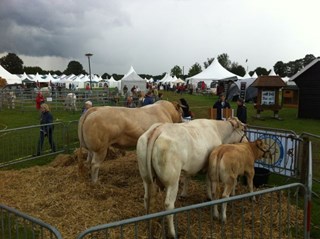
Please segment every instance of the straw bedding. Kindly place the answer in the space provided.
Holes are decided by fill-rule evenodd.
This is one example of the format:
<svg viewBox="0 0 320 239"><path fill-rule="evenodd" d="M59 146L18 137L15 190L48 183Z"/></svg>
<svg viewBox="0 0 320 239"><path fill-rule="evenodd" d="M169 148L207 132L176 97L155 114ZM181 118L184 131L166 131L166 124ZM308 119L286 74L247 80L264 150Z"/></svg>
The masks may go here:
<svg viewBox="0 0 320 239"><path fill-rule="evenodd" d="M60 154L49 166L38 166L21 170L0 171L0 199L1 203L17 209L32 216L40 219L58 229L64 238L69 239L75 238L81 232L90 227L102 224L144 215L145 211L143 204L144 191L137 164L135 151L129 151L124 155L113 151L115 157L119 157L115 160L106 160L100 168L99 182L93 186L88 176L80 175L78 171L77 159L79 152L69 155ZM212 235L215 239L223 228L228 236L235 232L234 238L241 237L242 230L246 238L251 238L252 216L250 199L238 203L244 208L234 210L234 218L231 218L232 206L228 204L228 221L222 228L220 222L210 231L210 213L208 209L202 210L201 219L202 239ZM254 220L256 233L264 233L259 230L270 232L270 198L263 196L254 206L255 213ZM176 207L180 207L200 203L206 201L206 189L204 181L193 180L190 184L188 198L176 200ZM193 213L190 220L184 215L178 216L180 238L193 238L199 235L199 213ZM282 195L281 200L285 200L280 210L283 215L290 209L290 218L302 218L302 213L299 209L298 216L293 207L287 205L286 197ZM163 210L164 193L159 192L157 196L156 211ZM276 228L282 223L284 228L287 224L286 219L282 221L274 214L272 222ZM161 230L160 222L153 222L155 238L160 238ZM236 193L244 193L248 190L239 185ZM276 229L272 235L278 238ZM146 233L142 232L142 238L145 238ZM280 238L286 238L283 234ZM244 215L244 222L241 216Z"/></svg>

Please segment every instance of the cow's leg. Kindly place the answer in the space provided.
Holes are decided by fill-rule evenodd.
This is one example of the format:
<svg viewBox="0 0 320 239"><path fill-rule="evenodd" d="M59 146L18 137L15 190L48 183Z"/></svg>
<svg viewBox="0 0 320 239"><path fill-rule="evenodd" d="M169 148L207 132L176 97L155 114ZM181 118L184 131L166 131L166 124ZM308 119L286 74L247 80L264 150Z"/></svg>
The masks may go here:
<svg viewBox="0 0 320 239"><path fill-rule="evenodd" d="M213 200L212 194L214 193L212 189L213 185L212 186L213 182L211 180L209 175L207 174L206 180L207 190L207 197L209 200Z"/></svg>
<svg viewBox="0 0 320 239"><path fill-rule="evenodd" d="M182 198L187 197L188 189L189 182L190 178L186 175L183 175L181 178L181 182L183 186L182 189L181 195L180 195Z"/></svg>
<svg viewBox="0 0 320 239"><path fill-rule="evenodd" d="M230 195L234 188L234 186L236 183L237 177L233 178L235 177L230 177L228 181L226 182L223 194L222 193L222 198L229 198ZM226 215L227 203L223 203L222 206L222 221L225 222L226 222Z"/></svg>
<svg viewBox="0 0 320 239"><path fill-rule="evenodd" d="M78 170L79 174L83 176L86 175L86 177L89 173L88 172L91 167L92 155L93 154L89 151L88 151L86 160L81 157L82 153L82 149L80 146L80 152L77 154L79 154L78 159Z"/></svg>
<svg viewBox="0 0 320 239"><path fill-rule="evenodd" d="M166 210L169 210L174 209L174 204L177 196L178 190L179 181L177 177L177 179L176 182L172 185L167 186L166 189L166 193L165 206ZM169 235L174 238L175 238L175 231L173 219L173 215L168 215L167 218L168 223Z"/></svg>
<svg viewBox="0 0 320 239"><path fill-rule="evenodd" d="M147 214L149 214L150 213L151 203L153 195L153 185L154 187L153 183L149 183L145 181L143 181L144 191L145 189L144 200L144 204Z"/></svg>
<svg viewBox="0 0 320 239"><path fill-rule="evenodd" d="M212 181L211 184L211 191L214 197L211 198L215 198L213 199L217 200L219 199L219 193L218 186L217 182ZM218 206L216 203L214 206L214 217L218 219L219 219L219 215Z"/></svg>
<svg viewBox="0 0 320 239"><path fill-rule="evenodd" d="M235 191L237 184L237 178L235 181L234 179L233 186L231 194L233 197L235 195Z"/></svg>
<svg viewBox="0 0 320 239"><path fill-rule="evenodd" d="M252 170L252 171L246 174L247 181L249 188L249 190L252 194L253 190L253 184L254 170ZM256 201L255 195L254 197L253 195L253 200Z"/></svg>
<svg viewBox="0 0 320 239"><path fill-rule="evenodd" d="M104 160L107 154L107 150L109 149L104 150L99 152L94 152L91 164L91 175L93 183L96 183L98 179L98 175L100 166L101 164Z"/></svg>

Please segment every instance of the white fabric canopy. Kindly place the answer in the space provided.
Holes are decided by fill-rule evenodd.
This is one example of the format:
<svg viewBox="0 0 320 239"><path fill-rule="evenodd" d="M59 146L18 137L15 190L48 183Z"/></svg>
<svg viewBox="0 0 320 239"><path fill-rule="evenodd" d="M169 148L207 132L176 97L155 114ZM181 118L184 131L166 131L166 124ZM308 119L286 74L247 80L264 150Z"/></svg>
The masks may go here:
<svg viewBox="0 0 320 239"><path fill-rule="evenodd" d="M106 80L108 84L109 87L113 88L117 87L119 90L121 86L121 81L116 81L113 77L112 75L111 78L107 80Z"/></svg>
<svg viewBox="0 0 320 239"><path fill-rule="evenodd" d="M160 80L158 81L161 83L169 83L173 81L173 79L170 75L169 73L166 73L164 77Z"/></svg>
<svg viewBox="0 0 320 239"><path fill-rule="evenodd" d="M22 82L22 80L16 75L12 74L5 69L0 65L0 77L5 79L7 82L7 84L21 84Z"/></svg>
<svg viewBox="0 0 320 239"><path fill-rule="evenodd" d="M122 91L125 84L128 88L128 91L130 91L133 86L139 87L141 91L147 92L146 91L146 80L145 80L138 75L135 71L133 67L131 66L130 70L127 72L121 80L121 88L120 90Z"/></svg>
<svg viewBox="0 0 320 239"><path fill-rule="evenodd" d="M232 73L227 70L218 62L217 58L215 58L208 68L207 68L200 73L194 76L185 79L190 81L190 83L195 84L196 84L200 81L204 81L208 86L213 81L232 79L236 80L242 78L237 75Z"/></svg>

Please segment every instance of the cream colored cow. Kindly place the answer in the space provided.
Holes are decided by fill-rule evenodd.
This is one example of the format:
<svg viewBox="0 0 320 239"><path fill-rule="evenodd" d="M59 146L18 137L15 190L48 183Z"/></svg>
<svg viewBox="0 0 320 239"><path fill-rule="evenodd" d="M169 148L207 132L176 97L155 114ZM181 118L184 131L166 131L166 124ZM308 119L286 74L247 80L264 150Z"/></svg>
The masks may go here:
<svg viewBox="0 0 320 239"><path fill-rule="evenodd" d="M153 187L155 181L162 188L166 188L165 209L169 210L174 208L174 204L177 196L180 176L184 176L184 185L182 195L186 197L189 176L196 174L207 166L208 158L212 150L216 147L224 143L237 143L244 139L245 134L243 130L244 128L242 124L236 117L227 121L221 121L205 119L197 119L192 121L179 124L155 124L139 138L137 145L137 155L140 174L142 178L145 191L144 202L147 213L149 213ZM173 215L169 215L168 220L169 232L170 236L175 237L175 231L173 221Z"/></svg>
<svg viewBox="0 0 320 239"><path fill-rule="evenodd" d="M107 106L103 107L95 107L91 108L84 114L80 118L78 126L78 135L80 142L80 146L88 150L89 151L88 155L87 162L91 164L91 175L93 182L97 182L99 169L100 165L104 160L107 154L108 149L110 146L119 147L126 147L135 146L139 137L153 124L157 122L166 122L177 123L182 121L182 112L179 104L163 100L160 100L153 104L139 108L115 107L111 107ZM84 167L81 161L79 167Z"/></svg>
<svg viewBox="0 0 320 239"><path fill-rule="evenodd" d="M68 93L65 98L65 100L64 105L66 110L70 111L75 110L73 111L77 111L77 107L76 103L77 97L75 93Z"/></svg>
<svg viewBox="0 0 320 239"><path fill-rule="evenodd" d="M208 195L211 200L213 199L212 194L214 195L214 199L219 199L219 182L224 183L224 190L222 196L224 198L228 198L232 192L234 196L238 176L242 175L246 176L250 192L253 192L254 165L255 160L263 158L270 155L269 147L261 140L257 140L253 142L247 142L236 144L225 144L218 147L212 151L209 158L208 171ZM227 204L223 202L222 209L222 220L226 222L226 210ZM216 204L214 207L214 216L219 219L219 214L217 206Z"/></svg>

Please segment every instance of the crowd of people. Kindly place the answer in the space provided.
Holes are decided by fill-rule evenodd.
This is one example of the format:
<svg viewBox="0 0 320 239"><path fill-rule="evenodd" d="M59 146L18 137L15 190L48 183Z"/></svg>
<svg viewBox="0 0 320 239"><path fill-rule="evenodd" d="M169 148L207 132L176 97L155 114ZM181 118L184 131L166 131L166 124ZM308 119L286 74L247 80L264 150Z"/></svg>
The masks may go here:
<svg viewBox="0 0 320 239"><path fill-rule="evenodd" d="M56 152L56 147L53 138L54 121L48 105L45 101L45 98L40 90L37 94L35 101L36 105L36 109L40 112L40 125L44 125L40 127L40 133L37 150L37 155L40 155L43 147L44 140L47 136L52 152ZM163 99L163 93L159 92L159 85L148 84L146 93L142 92L139 87L134 85L129 91L128 87L126 85L123 87L122 92L126 100L125 101L124 106L130 108L142 107ZM216 110L216 120L225 120L223 112L224 109L231 109L230 103L226 100L226 96L223 88L220 83L217 88L217 94L219 91L219 96L218 100L214 103L212 107ZM247 123L247 109L244 101L242 98L238 98L236 102L237 103L237 107L235 116L243 123ZM194 113L190 109L189 105L185 98L180 98L179 101L182 111L183 121L189 121L194 119ZM84 104L82 112L82 115L86 113L87 110L94 106L91 100L87 100ZM187 88L182 88L186 86L180 86L178 85L175 92L180 94L186 91ZM107 85L104 86L104 91L109 92L109 89Z"/></svg>

